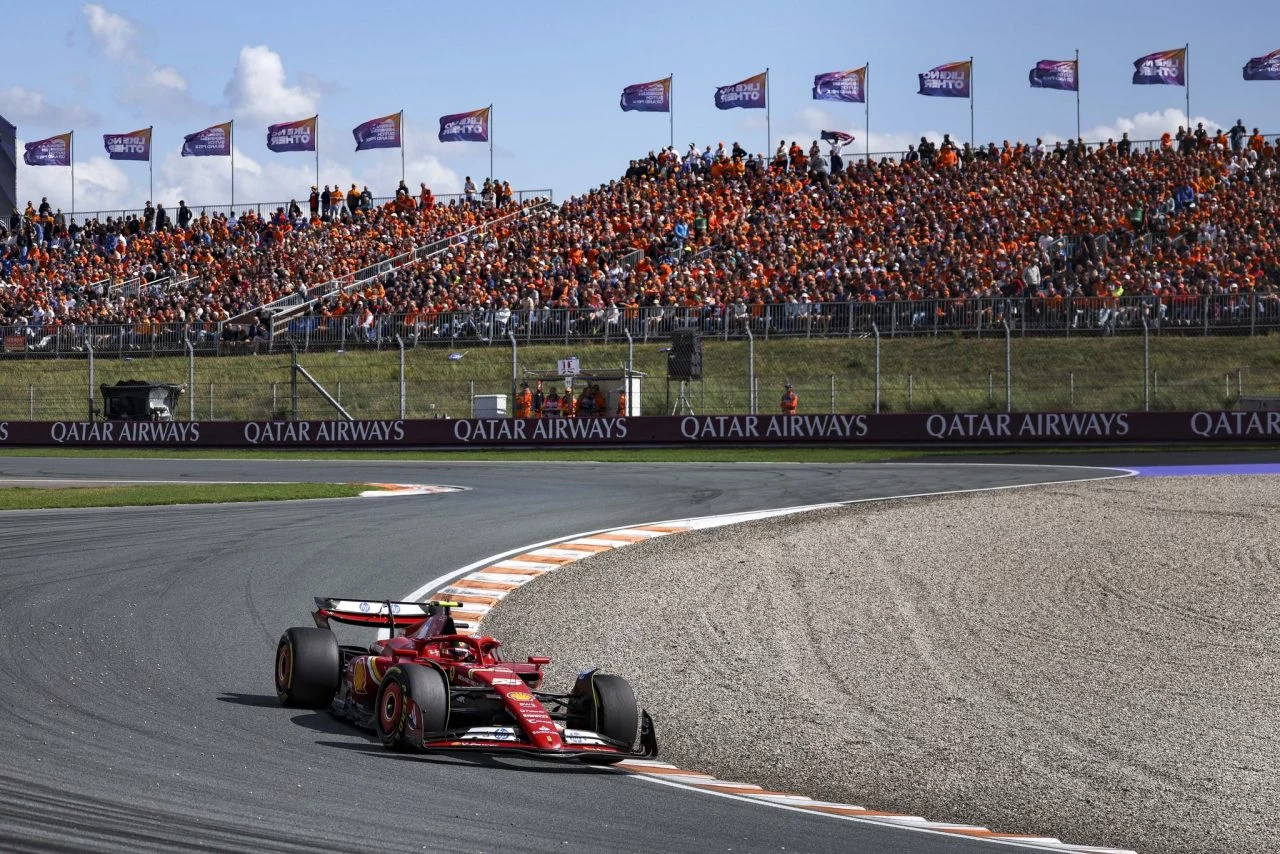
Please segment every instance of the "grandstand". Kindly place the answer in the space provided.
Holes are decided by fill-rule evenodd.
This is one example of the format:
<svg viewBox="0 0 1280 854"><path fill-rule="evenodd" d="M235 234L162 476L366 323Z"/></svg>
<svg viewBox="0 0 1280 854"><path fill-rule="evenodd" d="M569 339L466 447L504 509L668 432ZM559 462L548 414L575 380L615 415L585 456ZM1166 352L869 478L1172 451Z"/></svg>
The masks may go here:
<svg viewBox="0 0 1280 854"><path fill-rule="evenodd" d="M70 222L31 207L0 225L0 322L6 352L73 354L86 348L180 352L190 343L212 353L225 328L263 320L269 348L289 337L307 347L344 346L348 341L495 339L555 340L659 336L686 327L711 335L931 334L1013 326L1025 333L1121 332L1147 323L1196 331L1225 326L1256 331L1280 325L1280 185L1275 137L1180 134L1157 141L969 146L931 145L890 156L837 158L791 142L769 158L737 149L665 151L632 162L623 177L556 206L543 194L512 194L489 205L399 196L330 217L308 216L296 205L170 214L165 221L133 214Z"/></svg>

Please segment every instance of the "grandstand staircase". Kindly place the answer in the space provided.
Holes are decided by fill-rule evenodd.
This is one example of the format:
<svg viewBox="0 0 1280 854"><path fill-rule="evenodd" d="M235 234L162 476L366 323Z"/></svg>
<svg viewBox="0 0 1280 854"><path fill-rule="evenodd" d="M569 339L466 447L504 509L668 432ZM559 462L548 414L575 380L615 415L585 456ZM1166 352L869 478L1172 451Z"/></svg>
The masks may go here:
<svg viewBox="0 0 1280 854"><path fill-rule="evenodd" d="M328 280L234 316L228 322L243 323L265 313L270 317L271 341L288 332L289 323L304 314L325 297L353 292L385 275L404 269L442 254L453 246L473 240L493 227L522 219L544 209L552 204L550 200L543 199L530 204L517 211L436 241L418 246L409 251L383 260L340 278Z"/></svg>

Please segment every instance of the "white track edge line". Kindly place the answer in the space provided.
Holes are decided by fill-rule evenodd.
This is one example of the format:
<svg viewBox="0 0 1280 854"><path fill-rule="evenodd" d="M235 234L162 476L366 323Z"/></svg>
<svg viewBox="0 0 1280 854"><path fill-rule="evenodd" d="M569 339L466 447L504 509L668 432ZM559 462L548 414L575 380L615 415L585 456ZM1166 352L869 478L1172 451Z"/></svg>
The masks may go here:
<svg viewBox="0 0 1280 854"><path fill-rule="evenodd" d="M870 502L944 496L1076 483L1088 483L1136 477L1137 471L1118 467L1060 466L1031 464L1024 467L1090 469L1115 473L1094 477L882 496L766 510L711 515L620 526L571 535L511 550L473 563L431 581L409 594L407 601L418 600L452 580L512 556L581 538L633 528L666 525L684 525L688 530L671 533L683 533L762 519ZM661 771L641 773L618 769L618 773L685 790L814 815L822 815L881 827L998 844L1030 850L1055 852L1072 851L1081 852L1094 851L1112 854L1137 854L1126 849L1114 849L1075 843L1050 843L999 837L999 831L991 831L994 836L971 836L894 820L841 815L779 802L745 793L740 794L720 792L660 776ZM699 528L689 526L690 522L715 520L726 519L721 525L709 525ZM723 783L711 774L699 782L712 785ZM540 576L529 576L520 586L531 582ZM920 819L931 824L945 824L927 819ZM989 464L1011 466L1019 464ZM1025 835L1010 832L1010 836ZM955 822L956 827L966 826Z"/></svg>

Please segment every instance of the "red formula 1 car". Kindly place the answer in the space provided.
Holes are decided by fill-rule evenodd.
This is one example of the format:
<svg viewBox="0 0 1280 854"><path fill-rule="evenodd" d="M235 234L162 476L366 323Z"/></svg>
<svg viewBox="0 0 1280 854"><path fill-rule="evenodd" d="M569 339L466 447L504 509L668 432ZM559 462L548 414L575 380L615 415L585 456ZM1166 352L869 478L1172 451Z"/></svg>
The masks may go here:
<svg viewBox="0 0 1280 854"><path fill-rule="evenodd" d="M275 656L275 682L279 700L288 707L325 708L359 726L374 730L384 745L397 750L512 752L598 764L612 764L629 757L656 757L657 746L651 717L637 706L632 688L623 678L592 670L581 673L568 693L541 691L542 669L551 659L532 655L527 662L504 662L494 637L461 634L449 610L458 604L447 601L416 603L316 597L315 628L289 628L280 639ZM390 636L365 647L341 645L329 625L333 622L385 629Z"/></svg>

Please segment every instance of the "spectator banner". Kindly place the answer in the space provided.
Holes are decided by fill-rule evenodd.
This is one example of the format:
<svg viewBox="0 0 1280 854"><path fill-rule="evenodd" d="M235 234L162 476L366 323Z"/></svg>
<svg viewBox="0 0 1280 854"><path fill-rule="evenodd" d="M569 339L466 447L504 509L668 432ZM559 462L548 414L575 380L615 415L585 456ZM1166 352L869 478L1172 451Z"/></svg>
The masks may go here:
<svg viewBox="0 0 1280 854"><path fill-rule="evenodd" d="M716 108L723 110L736 108L755 109L765 109L767 105L767 82L768 72L766 71L736 83L718 87L715 92L714 101Z"/></svg>
<svg viewBox="0 0 1280 854"><path fill-rule="evenodd" d="M397 113L363 122L352 130L357 152L371 149L398 148L402 146L401 130L402 126L402 113Z"/></svg>
<svg viewBox="0 0 1280 854"><path fill-rule="evenodd" d="M1271 81L1280 80L1280 48L1261 57L1250 59L1243 69L1243 76L1245 81Z"/></svg>
<svg viewBox="0 0 1280 854"><path fill-rule="evenodd" d="M193 156L231 156L231 144L232 122L221 124L215 125L200 131L185 136L181 153L182 157Z"/></svg>
<svg viewBox="0 0 1280 854"><path fill-rule="evenodd" d="M1138 85L1168 85L1185 86L1187 49L1183 48L1158 52L1134 60L1135 71L1131 83Z"/></svg>
<svg viewBox="0 0 1280 854"><path fill-rule="evenodd" d="M29 166L71 166L71 146L72 132L55 136L25 144L23 162Z"/></svg>
<svg viewBox="0 0 1280 854"><path fill-rule="evenodd" d="M310 152L316 150L316 134L318 116L300 120L270 125L267 130L267 146L270 151L278 153L285 152Z"/></svg>
<svg viewBox="0 0 1280 854"><path fill-rule="evenodd" d="M1074 60L1057 61L1053 60L1041 60L1030 70L1029 75L1030 87L1036 88L1054 89L1068 91L1078 91L1078 63Z"/></svg>
<svg viewBox="0 0 1280 854"><path fill-rule="evenodd" d="M465 141L484 142L489 141L489 130L490 106L479 109L457 114L441 116L439 121L438 141L443 142Z"/></svg>
<svg viewBox="0 0 1280 854"><path fill-rule="evenodd" d="M623 111L662 112L669 112L671 107L670 99L672 78L668 77L660 80L630 85L624 88L621 95L620 106Z"/></svg>
<svg viewBox="0 0 1280 854"><path fill-rule="evenodd" d="M972 61L964 61L945 64L919 74L919 87L918 94L927 96L959 98L969 98L971 90Z"/></svg>
<svg viewBox="0 0 1280 854"><path fill-rule="evenodd" d="M146 128L123 134L103 134L103 144L110 160L140 161L151 161L152 128Z"/></svg>
<svg viewBox="0 0 1280 854"><path fill-rule="evenodd" d="M1206 446L1280 441L1280 411L1199 411L1195 412L1091 412L750 415L571 418L493 418L349 421L140 421L40 422L0 421L0 446L96 447L393 448L434 447L620 447L640 445L772 445L870 446L879 445L952 446L977 445L1137 445L1168 442Z"/></svg>
<svg viewBox="0 0 1280 854"><path fill-rule="evenodd" d="M832 131L822 130L820 133L820 138L825 141L846 145L853 142L856 138L851 134L839 131Z"/></svg>
<svg viewBox="0 0 1280 854"><path fill-rule="evenodd" d="M854 103L866 103L866 66L858 69L831 72L815 75L812 90L812 100L836 101Z"/></svg>

